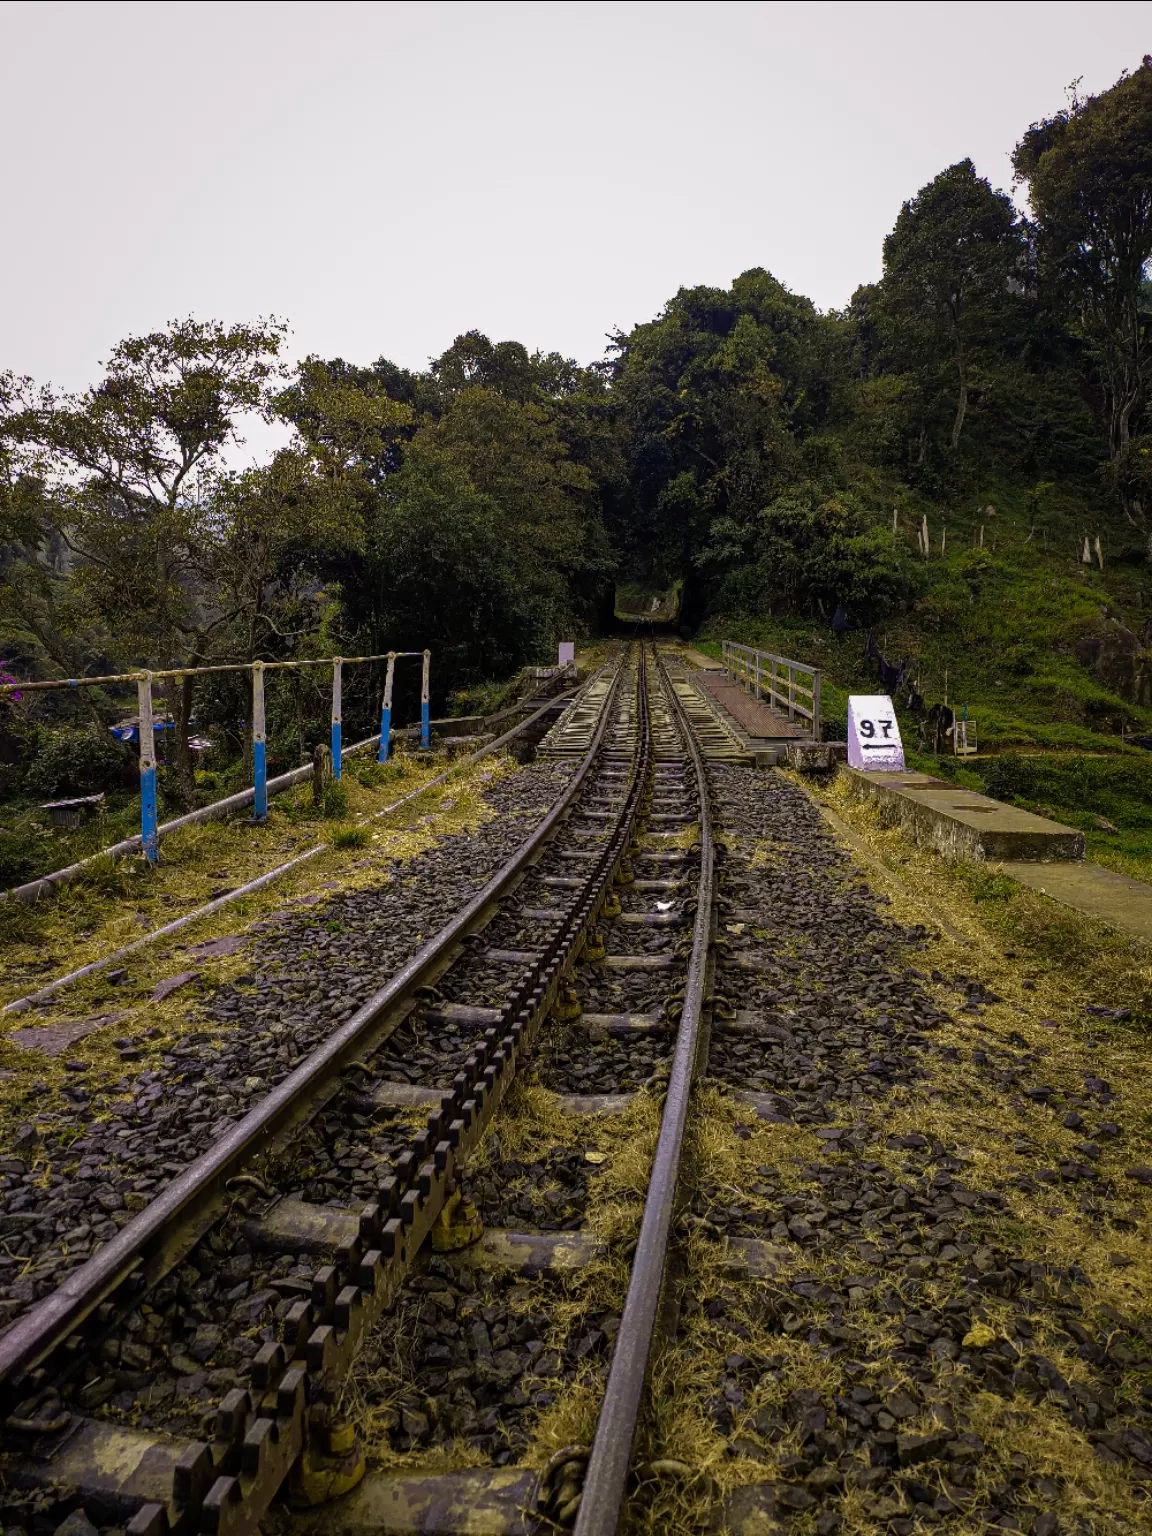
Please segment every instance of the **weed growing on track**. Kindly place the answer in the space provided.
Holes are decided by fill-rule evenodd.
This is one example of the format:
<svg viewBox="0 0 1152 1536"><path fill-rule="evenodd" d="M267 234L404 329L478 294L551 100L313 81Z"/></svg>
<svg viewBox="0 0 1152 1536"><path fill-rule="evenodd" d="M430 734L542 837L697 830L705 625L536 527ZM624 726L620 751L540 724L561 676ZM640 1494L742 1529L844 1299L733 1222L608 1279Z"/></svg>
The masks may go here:
<svg viewBox="0 0 1152 1536"><path fill-rule="evenodd" d="M334 828L329 839L332 846L338 849L358 848L367 846L372 840L371 830L367 826L343 825Z"/></svg>

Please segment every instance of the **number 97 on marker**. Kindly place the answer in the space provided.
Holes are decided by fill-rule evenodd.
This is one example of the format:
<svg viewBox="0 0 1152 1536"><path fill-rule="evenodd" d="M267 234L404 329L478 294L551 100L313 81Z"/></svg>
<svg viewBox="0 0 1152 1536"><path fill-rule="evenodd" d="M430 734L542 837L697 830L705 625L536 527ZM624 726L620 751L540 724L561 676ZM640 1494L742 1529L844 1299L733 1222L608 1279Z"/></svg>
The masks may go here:
<svg viewBox="0 0 1152 1536"><path fill-rule="evenodd" d="M866 771L904 771L905 767L901 734L891 698L887 695L865 696L853 695L849 697L848 718L848 766Z"/></svg>

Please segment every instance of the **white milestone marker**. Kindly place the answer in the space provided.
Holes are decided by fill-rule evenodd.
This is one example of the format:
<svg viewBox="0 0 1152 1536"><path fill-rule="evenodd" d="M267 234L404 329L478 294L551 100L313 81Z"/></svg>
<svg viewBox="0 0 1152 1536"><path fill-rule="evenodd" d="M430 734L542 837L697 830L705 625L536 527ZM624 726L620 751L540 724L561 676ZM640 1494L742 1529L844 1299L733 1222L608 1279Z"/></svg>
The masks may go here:
<svg viewBox="0 0 1152 1536"><path fill-rule="evenodd" d="M897 772L906 770L899 726L891 698L886 695L872 696L850 696L848 710L848 762L851 767L863 770Z"/></svg>

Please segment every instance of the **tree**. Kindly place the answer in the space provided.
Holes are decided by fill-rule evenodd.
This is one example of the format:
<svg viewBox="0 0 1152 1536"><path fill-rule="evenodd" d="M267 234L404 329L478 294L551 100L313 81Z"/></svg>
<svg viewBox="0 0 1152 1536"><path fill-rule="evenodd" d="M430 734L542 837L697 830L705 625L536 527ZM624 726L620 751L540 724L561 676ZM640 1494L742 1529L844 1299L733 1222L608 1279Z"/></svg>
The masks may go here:
<svg viewBox="0 0 1152 1536"><path fill-rule="evenodd" d="M279 451L268 464L218 478L214 484L208 532L200 554L200 571L216 610L228 616L220 638L230 657L247 662L292 656L301 642L314 635L329 604L321 589L323 575L335 558L355 559L364 553L366 528L362 504L344 478L320 473L312 456L300 445Z"/></svg>
<svg viewBox="0 0 1152 1536"><path fill-rule="evenodd" d="M1036 222L1041 274L1088 344L1098 373L1111 460L1121 474L1135 423L1145 410L1152 359L1152 315L1143 289L1152 255L1152 58L1146 57L1141 68L1098 96L1073 97L1067 109L1031 126L1014 150L1013 161L1017 181L1027 186Z"/></svg>
<svg viewBox="0 0 1152 1536"><path fill-rule="evenodd" d="M714 519L730 519L743 526L796 469L798 440L825 423L830 395L829 338L833 324L818 316L810 300L793 294L763 269L753 269L739 276L728 290L701 287L680 290L657 319L615 339L613 402L627 457L628 493L614 504L611 531L631 574L666 584L692 569L694 557L707 541Z"/></svg>
<svg viewBox="0 0 1152 1536"><path fill-rule="evenodd" d="M40 454L31 438L30 424L40 400L28 378L17 376L10 371L0 371L0 546L11 543L35 543L42 533L44 524L44 472Z"/></svg>
<svg viewBox="0 0 1152 1536"><path fill-rule="evenodd" d="M732 527L715 526L713 550L735 565L718 594L717 605L750 612L789 615L831 613L838 603L847 606L857 619L871 623L905 604L915 591L919 575L903 540L873 521L871 509L849 489L830 490L812 483L793 487L760 510L753 526L734 539Z"/></svg>
<svg viewBox="0 0 1152 1536"><path fill-rule="evenodd" d="M1010 199L977 175L972 160L965 159L946 169L903 206L892 231L884 243L884 275L881 286L881 300L903 334L904 351L923 365L945 357L954 375L954 405L950 435L951 450L958 449L968 409L973 354L996 340L997 320L1007 303L1014 280L1018 287L1026 250Z"/></svg>
<svg viewBox="0 0 1152 1536"><path fill-rule="evenodd" d="M35 423L50 400L27 379L0 372L0 652L27 674L45 664L68 675L111 670L109 634L94 618L70 579L71 553L57 530L56 508L46 486L48 467L43 447L36 442ZM86 713L95 722L102 720L91 690L78 689L73 712Z"/></svg>
<svg viewBox="0 0 1152 1536"><path fill-rule="evenodd" d="M371 581L380 643L438 649L438 677L457 686L483 677L482 664L514 666L545 656L557 639L583 622L611 567L592 478L586 466L571 461L555 411L544 401L521 402L482 385L465 385L452 397L438 419L427 418L405 450L402 469L385 480L365 572L349 574L348 583Z"/></svg>
<svg viewBox="0 0 1152 1536"><path fill-rule="evenodd" d="M208 660L213 637L231 618L205 582L205 565L218 540L210 491L224 448L236 438L238 416L248 412L270 412L272 386L281 374L276 361L287 327L274 320L230 327L188 319L146 336L129 338L113 349L102 383L80 394L43 398L24 418L26 434L44 451L52 523L76 559L74 582L88 600L94 617L112 629L131 658L161 669L192 666ZM174 791L181 802L192 799L192 769L188 741L194 679L186 674L171 694L175 729Z"/></svg>

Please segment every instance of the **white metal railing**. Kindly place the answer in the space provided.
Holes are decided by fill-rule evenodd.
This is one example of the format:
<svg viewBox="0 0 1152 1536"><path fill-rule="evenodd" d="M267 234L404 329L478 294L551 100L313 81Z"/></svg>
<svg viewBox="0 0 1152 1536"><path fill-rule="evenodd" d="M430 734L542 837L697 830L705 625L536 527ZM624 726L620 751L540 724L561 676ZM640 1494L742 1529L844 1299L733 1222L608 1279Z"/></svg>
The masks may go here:
<svg viewBox="0 0 1152 1536"><path fill-rule="evenodd" d="M723 668L733 679L749 689L755 697L786 713L790 720L800 719L808 722L813 741L821 740L821 671L802 663L725 640L722 644Z"/></svg>

